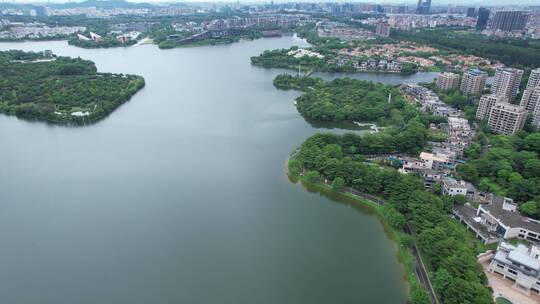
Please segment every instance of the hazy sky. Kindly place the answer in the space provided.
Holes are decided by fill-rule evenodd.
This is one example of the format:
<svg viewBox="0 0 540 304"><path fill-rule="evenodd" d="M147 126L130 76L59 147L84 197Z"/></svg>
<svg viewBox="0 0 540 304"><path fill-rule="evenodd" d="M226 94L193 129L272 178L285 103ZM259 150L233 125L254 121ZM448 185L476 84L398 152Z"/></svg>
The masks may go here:
<svg viewBox="0 0 540 304"><path fill-rule="evenodd" d="M477 0L432 0L432 6L453 4L454 5L477 6L487 6L530 5L536 5L540 6L540 0ZM417 0L388 0L370 1L338 0L325 0L321 1L313 0L275 0L274 3L299 2L347 2L393 4L408 4L406 5L416 4ZM182 1L160 0L127 0L133 2L149 2L147 3L156 2L237 2L234 0L198 0ZM11 3L39 3L52 2L56 3L67 2L82 2L79 0L74 1L60 0L51 0L47 1L39 0L0 0L0 2ZM248 3L270 3L270 0L253 0L241 1L239 2Z"/></svg>

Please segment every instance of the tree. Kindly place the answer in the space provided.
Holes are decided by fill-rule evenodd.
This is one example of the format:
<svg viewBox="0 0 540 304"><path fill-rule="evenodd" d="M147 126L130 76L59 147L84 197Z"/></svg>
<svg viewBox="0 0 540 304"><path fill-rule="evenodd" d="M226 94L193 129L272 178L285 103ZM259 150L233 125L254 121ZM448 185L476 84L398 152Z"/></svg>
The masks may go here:
<svg viewBox="0 0 540 304"><path fill-rule="evenodd" d="M288 165L289 173L294 176L299 174L299 164L297 160L293 158L291 158L290 160L289 158Z"/></svg>
<svg viewBox="0 0 540 304"><path fill-rule="evenodd" d="M345 182L343 178L341 177L336 177L332 183L332 189L336 191L341 191L343 188L345 184Z"/></svg>
<svg viewBox="0 0 540 304"><path fill-rule="evenodd" d="M467 197L463 195L457 195L453 197L453 201L455 205L462 205L466 203L467 201Z"/></svg>
<svg viewBox="0 0 540 304"><path fill-rule="evenodd" d="M394 228L398 229L402 229L406 221L405 217L394 208L394 207L388 205L383 208L383 212L386 219L389 224Z"/></svg>
<svg viewBox="0 0 540 304"><path fill-rule="evenodd" d="M309 171L306 173L306 177L307 181L311 183L315 183L320 181L320 176L319 172L312 170L313 171Z"/></svg>
<svg viewBox="0 0 540 304"><path fill-rule="evenodd" d="M529 201L519 206L519 210L524 213L528 216L536 217L538 215L539 209L538 203L534 201Z"/></svg>
<svg viewBox="0 0 540 304"><path fill-rule="evenodd" d="M465 163L463 164L459 164L456 169L459 174L463 179L472 183L477 183L479 180L479 174L474 164Z"/></svg>
<svg viewBox="0 0 540 304"><path fill-rule="evenodd" d="M429 304L430 302L429 296L425 290L417 283L411 286L411 304Z"/></svg>
<svg viewBox="0 0 540 304"><path fill-rule="evenodd" d="M433 274L432 275L432 280L433 286L436 292L441 298L444 302L446 291L448 287L452 281L452 277L448 271L445 268L441 267Z"/></svg>
<svg viewBox="0 0 540 304"><path fill-rule="evenodd" d="M538 153L540 153L540 132L535 132L537 133L532 133L526 136L524 140L523 141L523 149L528 151L532 151Z"/></svg>

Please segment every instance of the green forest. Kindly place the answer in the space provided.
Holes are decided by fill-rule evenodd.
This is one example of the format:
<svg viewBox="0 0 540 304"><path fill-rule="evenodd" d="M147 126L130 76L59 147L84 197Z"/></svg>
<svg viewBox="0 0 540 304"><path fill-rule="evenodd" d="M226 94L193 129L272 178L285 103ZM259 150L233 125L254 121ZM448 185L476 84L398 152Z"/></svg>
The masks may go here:
<svg viewBox="0 0 540 304"><path fill-rule="evenodd" d="M398 89L394 86L348 78L340 78L327 82L318 78L293 76L286 74L280 74L274 80L274 85L281 89L299 89L305 93L296 99L298 111L305 117L313 120L338 122L343 121L376 122L382 125L404 125L406 121L418 115L418 111L401 97ZM390 103L388 101L390 95Z"/></svg>
<svg viewBox="0 0 540 304"><path fill-rule="evenodd" d="M106 73L98 73L94 62L78 58L58 57L47 51L37 53L18 51L5 51L0 53L0 73L2 77L0 81L0 112L26 119L44 121L57 124L79 125L95 122L105 117L123 103L128 100L146 84L142 76ZM75 112L81 112L81 116L71 115Z"/></svg>
<svg viewBox="0 0 540 304"><path fill-rule="evenodd" d="M520 206L520 210L530 216L540 219L540 132L531 133L521 132L514 135L491 135L487 137L480 137L480 140L467 148L464 153L467 158L467 163L457 166L457 171L462 178L475 184L482 190L492 192L498 195L513 198Z"/></svg>
<svg viewBox="0 0 540 304"><path fill-rule="evenodd" d="M375 153L383 153L387 150L401 150L398 143L392 144L389 138L378 139L386 134L362 136L349 133L344 135L324 134L317 134L309 138L293 153L289 162L290 173L294 175L303 174L308 181L315 183L327 179L344 186L349 186L365 193L379 196L386 200L384 212L393 219L388 222L396 229L402 229L406 221L415 232L418 243L432 271L430 275L435 289L443 304L475 303L482 304L492 303L491 293L486 286L486 280L475 257L482 249L481 244L456 221L450 218L449 213L456 202L450 197L442 197L427 191L418 176L400 174L394 168L384 167L366 161L366 154ZM413 286L411 290L411 304L429 303L425 293ZM389 148L381 148L377 143L386 143Z"/></svg>
<svg viewBox="0 0 540 304"><path fill-rule="evenodd" d="M251 63L254 65L266 68L281 68L298 70L299 65L304 70L338 72L344 72L348 71L344 67L340 68L336 66L327 64L327 59L314 57L305 56L298 58L288 55L289 51L298 49L298 47L292 47L289 49L283 49L267 50L258 56L251 57ZM331 55L326 53L325 53L321 55Z"/></svg>

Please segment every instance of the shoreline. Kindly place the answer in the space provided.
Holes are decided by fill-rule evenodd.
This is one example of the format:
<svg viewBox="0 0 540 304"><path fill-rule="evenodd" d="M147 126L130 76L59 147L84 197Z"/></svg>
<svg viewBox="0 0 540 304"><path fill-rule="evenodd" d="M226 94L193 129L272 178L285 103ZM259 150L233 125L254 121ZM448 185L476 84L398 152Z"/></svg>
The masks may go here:
<svg viewBox="0 0 540 304"><path fill-rule="evenodd" d="M413 73L391 72L379 71L375 70L355 71L335 71L315 69L315 70L301 68L301 72L309 73L308 77L313 73L327 73L331 74L335 73L354 74L365 74L396 75L407 76L414 75L420 73L425 73L431 71L416 71ZM263 66L265 65L250 63L255 66L266 69L282 69L294 71L298 72L297 66L294 67L290 66Z"/></svg>
<svg viewBox="0 0 540 304"><path fill-rule="evenodd" d="M377 216L380 221L387 236L392 242L396 251L395 252L396 257L402 269L402 277L406 286L405 287L407 302L411 300L411 290L414 285L424 288L417 277L414 268L415 258L411 252L411 249L406 247L401 243L404 238L409 236L404 231L400 231L390 225L383 210L383 205L358 196L348 192L338 191L334 190L330 185L324 183L308 181L306 177L302 175L292 173L287 165L286 174L290 182L296 185L300 182L301 186L309 192L309 187L326 197L331 201L335 201L328 194L336 196L340 198L348 200L348 202L338 202L341 203L348 203L355 207L365 208ZM291 158L286 161L288 162Z"/></svg>

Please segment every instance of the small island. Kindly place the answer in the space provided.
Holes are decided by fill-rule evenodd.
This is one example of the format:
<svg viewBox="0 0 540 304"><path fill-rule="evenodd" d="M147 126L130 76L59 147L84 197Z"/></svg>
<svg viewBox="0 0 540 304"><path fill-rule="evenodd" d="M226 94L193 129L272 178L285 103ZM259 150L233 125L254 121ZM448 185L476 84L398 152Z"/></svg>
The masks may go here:
<svg viewBox="0 0 540 304"><path fill-rule="evenodd" d="M98 73L95 65L92 61L74 58L56 56L51 51L37 52L28 52L12 50L0 52L0 74L2 78L0 82L0 112L25 119L49 122L54 124L69 125L83 125L96 122L107 116L119 106L127 101L146 84L142 76L107 73Z"/></svg>
<svg viewBox="0 0 540 304"><path fill-rule="evenodd" d="M229 44L237 42L243 39L253 40L262 37L261 32L254 30L246 30L229 29L225 30L210 30L199 33L185 32L180 32L164 37L158 37L154 38L155 43L157 43L160 49L168 49L180 47L202 46L207 45L214 45Z"/></svg>

